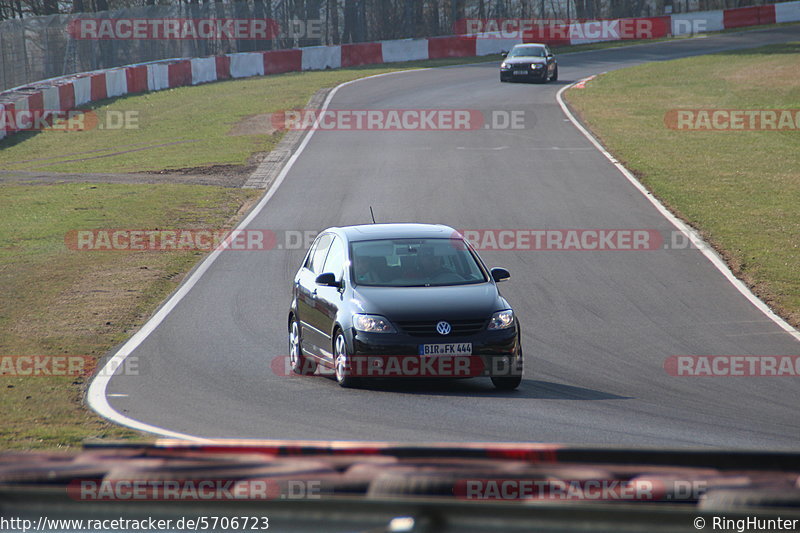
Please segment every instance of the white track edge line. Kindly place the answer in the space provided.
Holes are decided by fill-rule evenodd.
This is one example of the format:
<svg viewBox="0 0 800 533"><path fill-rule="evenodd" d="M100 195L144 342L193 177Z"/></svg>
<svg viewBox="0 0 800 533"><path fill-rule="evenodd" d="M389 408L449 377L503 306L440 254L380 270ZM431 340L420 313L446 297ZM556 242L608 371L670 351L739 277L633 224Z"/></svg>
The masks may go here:
<svg viewBox="0 0 800 533"><path fill-rule="evenodd" d="M225 248L224 243L209 255L163 306L113 355L91 382L87 392L87 403L99 415L120 425L141 431L162 436L198 442L210 442L214 440L173 431L141 422L121 414L111 407L106 396L107 387L114 372L106 371L113 363L115 368L120 368L125 359L148 337L196 284ZM584 79L563 87L558 91L556 98L562 110L575 127L654 205L659 212L687 237L746 298L769 318L800 342L800 333L756 297L745 284L736 278L724 262L696 232L677 218L668 210L617 160L580 124L565 104L562 96L565 91ZM308 133L281 171L267 193L234 231L242 230L258 215L272 197L316 131L314 127ZM335 94L340 88L360 81L394 74L428 70L430 68L421 68L384 73L348 81L336 86L328 95L321 109L326 110Z"/></svg>
<svg viewBox="0 0 800 533"><path fill-rule="evenodd" d="M228 245L225 241L199 264L189 277L167 301L107 362L90 383L86 396L87 403L97 414L117 424L141 431L167 437L198 442L211 442L214 440L178 432L145 423L121 414L110 405L107 398L107 387L114 374L114 369L123 368L123 362L161 323L198 282ZM317 130L316 126L312 127L282 169L268 191L246 217L232 230L231 235L245 228L263 209L276 192L286 176ZM364 80L396 74L428 70L431 68L420 68L378 74L345 82L335 87L327 96L320 111L326 110L335 94L340 88Z"/></svg>
<svg viewBox="0 0 800 533"><path fill-rule="evenodd" d="M662 215L687 237L691 240L692 244L709 260L732 285L756 307L771 320L800 342L800 332L772 310L747 287L741 280L736 277L725 262L708 243L706 243L698 233L668 210L627 168L602 146L599 142L575 117L563 100L563 94L566 90L583 81L587 81L590 78L584 78L563 87L559 90L556 96L557 101L563 112L572 123L627 179Z"/></svg>

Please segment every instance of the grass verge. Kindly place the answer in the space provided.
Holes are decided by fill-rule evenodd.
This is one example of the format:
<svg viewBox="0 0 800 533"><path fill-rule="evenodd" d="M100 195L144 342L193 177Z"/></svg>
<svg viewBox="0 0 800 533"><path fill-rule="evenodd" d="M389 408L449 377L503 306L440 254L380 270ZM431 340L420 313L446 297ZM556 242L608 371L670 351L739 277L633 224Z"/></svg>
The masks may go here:
<svg viewBox="0 0 800 533"><path fill-rule="evenodd" d="M113 346L125 340L175 287L203 254L196 252L96 252L68 250L64 240L67 230L83 228L228 228L259 195L259 191L187 185L134 185L77 183L53 185L1 185L0 192L4 208L0 211L0 331L0 353L7 365L13 355L78 355L99 359ZM140 435L108 423L90 413L81 403L87 380L81 377L21 376L0 376L0 410L3 414L0 448L66 448L77 445L85 438L129 438Z"/></svg>
<svg viewBox="0 0 800 533"><path fill-rule="evenodd" d="M796 74L800 58L800 42L752 49L643 65L605 74L588 83L585 89L572 89L566 93L567 101L612 153L623 162L671 210L694 227L723 255L736 275L746 282L756 294L795 326L800 326L800 155L800 131L691 131L667 128L664 115L671 109L800 109L800 80Z"/></svg>

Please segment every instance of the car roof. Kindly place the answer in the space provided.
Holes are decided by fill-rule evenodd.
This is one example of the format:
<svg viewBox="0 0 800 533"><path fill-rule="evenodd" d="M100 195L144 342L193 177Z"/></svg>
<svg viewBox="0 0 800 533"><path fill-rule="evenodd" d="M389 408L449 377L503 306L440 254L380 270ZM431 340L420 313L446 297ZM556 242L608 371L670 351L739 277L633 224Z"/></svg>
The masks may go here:
<svg viewBox="0 0 800 533"><path fill-rule="evenodd" d="M421 238L461 238L460 233L448 226L436 224L402 223L384 223L380 224L369 224L339 227L330 228L325 230L343 235L348 241L358 241L382 239Z"/></svg>
<svg viewBox="0 0 800 533"><path fill-rule="evenodd" d="M534 47L543 48L547 45L543 43L524 43L522 44L518 44L513 47L514 48L519 48Z"/></svg>

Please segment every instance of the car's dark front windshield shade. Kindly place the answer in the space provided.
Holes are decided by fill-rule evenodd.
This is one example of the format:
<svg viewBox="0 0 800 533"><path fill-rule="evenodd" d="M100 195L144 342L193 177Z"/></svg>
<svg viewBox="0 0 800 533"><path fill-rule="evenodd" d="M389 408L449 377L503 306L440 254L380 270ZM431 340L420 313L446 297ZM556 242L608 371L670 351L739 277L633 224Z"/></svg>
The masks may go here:
<svg viewBox="0 0 800 533"><path fill-rule="evenodd" d="M362 241L352 242L352 278L356 284L361 285L406 287L413 286L434 286L457 285L487 282L486 276L474 257L460 239L436 238L434 239L403 239Z"/></svg>
<svg viewBox="0 0 800 533"><path fill-rule="evenodd" d="M520 47L512 49L508 56L511 57L545 57L544 48L537 46L535 47Z"/></svg>

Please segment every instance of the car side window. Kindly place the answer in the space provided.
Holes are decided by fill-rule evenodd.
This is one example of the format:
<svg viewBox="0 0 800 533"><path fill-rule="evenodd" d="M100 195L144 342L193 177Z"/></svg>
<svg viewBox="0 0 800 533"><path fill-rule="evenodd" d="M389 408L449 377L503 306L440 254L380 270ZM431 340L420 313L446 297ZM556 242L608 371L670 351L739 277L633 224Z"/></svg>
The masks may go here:
<svg viewBox="0 0 800 533"><path fill-rule="evenodd" d="M335 236L331 245L323 268L321 272L332 273L336 276L337 281L341 280L343 275L345 259L346 259L344 245L341 239Z"/></svg>
<svg viewBox="0 0 800 533"><path fill-rule="evenodd" d="M312 244L307 252L307 254L302 266L306 268L310 269L312 260L319 241L318 237Z"/></svg>
<svg viewBox="0 0 800 533"><path fill-rule="evenodd" d="M333 236L330 234L322 234L317 240L307 260L306 267L316 274L321 274L323 265Z"/></svg>

